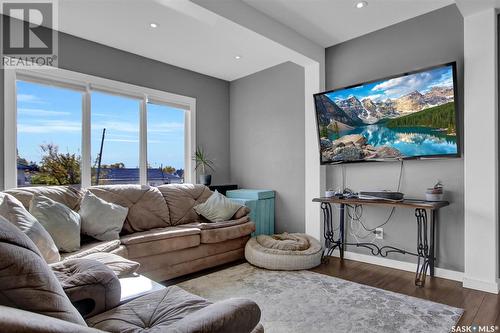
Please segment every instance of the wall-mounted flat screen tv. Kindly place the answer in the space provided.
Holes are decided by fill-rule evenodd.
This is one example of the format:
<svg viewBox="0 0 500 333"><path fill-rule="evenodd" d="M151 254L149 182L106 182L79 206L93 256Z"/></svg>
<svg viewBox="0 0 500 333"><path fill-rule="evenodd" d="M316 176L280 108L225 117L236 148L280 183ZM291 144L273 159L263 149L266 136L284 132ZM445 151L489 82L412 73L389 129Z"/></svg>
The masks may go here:
<svg viewBox="0 0 500 333"><path fill-rule="evenodd" d="M347 162L374 161L442 157L456 157L460 156L456 95L456 63L450 63L413 72L317 94L314 94L318 129L321 163L328 164Z"/></svg>

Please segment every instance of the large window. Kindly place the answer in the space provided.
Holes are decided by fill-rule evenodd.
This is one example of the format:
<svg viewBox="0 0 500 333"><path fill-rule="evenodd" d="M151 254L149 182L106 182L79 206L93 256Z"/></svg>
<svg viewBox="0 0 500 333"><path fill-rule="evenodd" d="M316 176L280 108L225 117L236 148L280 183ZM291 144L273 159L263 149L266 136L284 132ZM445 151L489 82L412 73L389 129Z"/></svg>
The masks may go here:
<svg viewBox="0 0 500 333"><path fill-rule="evenodd" d="M21 187L33 185L79 185L81 180L80 166L81 162L82 122L82 93L74 90L22 81L17 81L17 186Z"/></svg>
<svg viewBox="0 0 500 333"><path fill-rule="evenodd" d="M99 184L132 184L140 182L139 164L140 114L140 100L98 92L93 92L91 96L91 157L93 162L92 173L92 185Z"/></svg>
<svg viewBox="0 0 500 333"><path fill-rule="evenodd" d="M155 185L165 183L177 183L182 181L184 174L185 138L185 115L183 110L162 104L148 103L147 108L148 120L147 118L148 152L148 184Z"/></svg>
<svg viewBox="0 0 500 333"><path fill-rule="evenodd" d="M5 71L5 188L44 185L68 185L85 187L98 184L116 184L131 183L157 185L171 183L190 182L194 173L191 156L195 146L194 129L195 99L59 69L25 70Z"/></svg>

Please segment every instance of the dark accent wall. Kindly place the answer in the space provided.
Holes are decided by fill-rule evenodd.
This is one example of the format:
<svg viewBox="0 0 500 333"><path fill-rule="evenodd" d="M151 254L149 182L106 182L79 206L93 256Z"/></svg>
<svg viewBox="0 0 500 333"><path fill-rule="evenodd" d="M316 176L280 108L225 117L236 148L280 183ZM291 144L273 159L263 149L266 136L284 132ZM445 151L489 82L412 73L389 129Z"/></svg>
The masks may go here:
<svg viewBox="0 0 500 333"><path fill-rule="evenodd" d="M63 33L59 33L59 67L64 69L164 91L196 98L196 139L198 145L202 145L214 160L216 165L216 170L213 175L213 184L221 184L229 182L229 82L187 70L120 50ZM4 108L4 79L3 70L0 70L0 103L1 107L0 128L4 128L3 112ZM0 134L0 190L4 184L3 180L4 138Z"/></svg>
<svg viewBox="0 0 500 333"><path fill-rule="evenodd" d="M290 62L287 62L234 81L230 82L230 136L231 180L243 187L248 188L271 189L276 191L276 217L275 226L276 232L304 232L305 199L304 195L305 187L304 97L304 68Z"/></svg>
<svg viewBox="0 0 500 333"><path fill-rule="evenodd" d="M326 49L326 89L329 90L443 63L457 61L458 69L458 99L460 124L463 119L463 59L464 55L463 34L463 19L456 5L452 5L397 24ZM464 232L464 166L462 159L438 159L433 160L405 161L402 178L402 190L408 197L423 198L425 189L438 180L444 181L447 199L451 202L450 206L441 210L437 234L439 245L437 249L437 267L460 271L464 270L464 250L463 246ZM388 162L384 163L371 163L341 166L327 166L326 171L326 187L339 188L341 185L341 169L345 168L346 186L355 191L363 189L396 189L399 175L399 163ZM384 239L380 244L390 244L414 250L416 242L416 224L413 210L397 209L390 222L384 226ZM366 226L376 226L384 222L389 214L389 209L367 208L363 212ZM407 261L414 261L413 257L392 254L390 258ZM368 253L350 246L349 251ZM368 234L362 229L357 233L362 236ZM355 238L348 232L348 238L351 242Z"/></svg>

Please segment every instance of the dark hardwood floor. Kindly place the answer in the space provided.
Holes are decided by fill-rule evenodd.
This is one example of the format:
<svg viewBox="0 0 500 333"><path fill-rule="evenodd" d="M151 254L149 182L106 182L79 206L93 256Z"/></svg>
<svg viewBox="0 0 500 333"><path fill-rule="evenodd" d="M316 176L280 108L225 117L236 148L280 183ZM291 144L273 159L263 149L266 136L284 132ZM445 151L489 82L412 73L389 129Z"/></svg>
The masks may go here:
<svg viewBox="0 0 500 333"><path fill-rule="evenodd" d="M461 308L465 311L458 325L495 325L500 327L500 295L491 294L470 289L463 288L461 282L454 281L440 278L427 278L425 287L416 287L414 284L415 273L344 259L342 262L339 258L333 257L329 257L329 261L311 270L312 271L379 288Z"/></svg>

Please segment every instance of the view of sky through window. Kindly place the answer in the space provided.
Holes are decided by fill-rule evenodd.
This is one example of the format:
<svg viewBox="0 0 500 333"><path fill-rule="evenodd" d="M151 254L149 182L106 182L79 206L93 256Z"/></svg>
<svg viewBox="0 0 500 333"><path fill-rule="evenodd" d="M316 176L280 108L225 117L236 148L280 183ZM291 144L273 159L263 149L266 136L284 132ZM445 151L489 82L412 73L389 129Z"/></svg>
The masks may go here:
<svg viewBox="0 0 500 333"><path fill-rule="evenodd" d="M17 144L19 157L36 163L40 162L43 154L40 146L44 144L54 144L58 146L60 152L81 155L82 101L82 93L73 90L21 81L17 81Z"/></svg>
<svg viewBox="0 0 500 333"><path fill-rule="evenodd" d="M17 183L29 183L32 175L40 170L47 152L43 150L43 145L51 145L57 148L60 154L73 154L78 168L80 164L82 140L82 93L69 89L17 80L17 144L19 159L23 165L28 165L30 169L24 168L26 179ZM127 176L134 178L129 182L138 182L139 172L139 152L140 108L141 100L100 92L94 90L91 94L91 166L96 169L103 131L106 128L101 160L101 165L107 168L138 169L131 170ZM184 111L166 105L147 103L147 145L148 167L170 173L184 169ZM114 175L108 171L108 178Z"/></svg>
<svg viewBox="0 0 500 333"><path fill-rule="evenodd" d="M148 125L148 164L153 168L171 166L177 169L184 169L184 123L185 111L164 105L148 103L148 117L147 121ZM166 113L170 116L165 117Z"/></svg>

